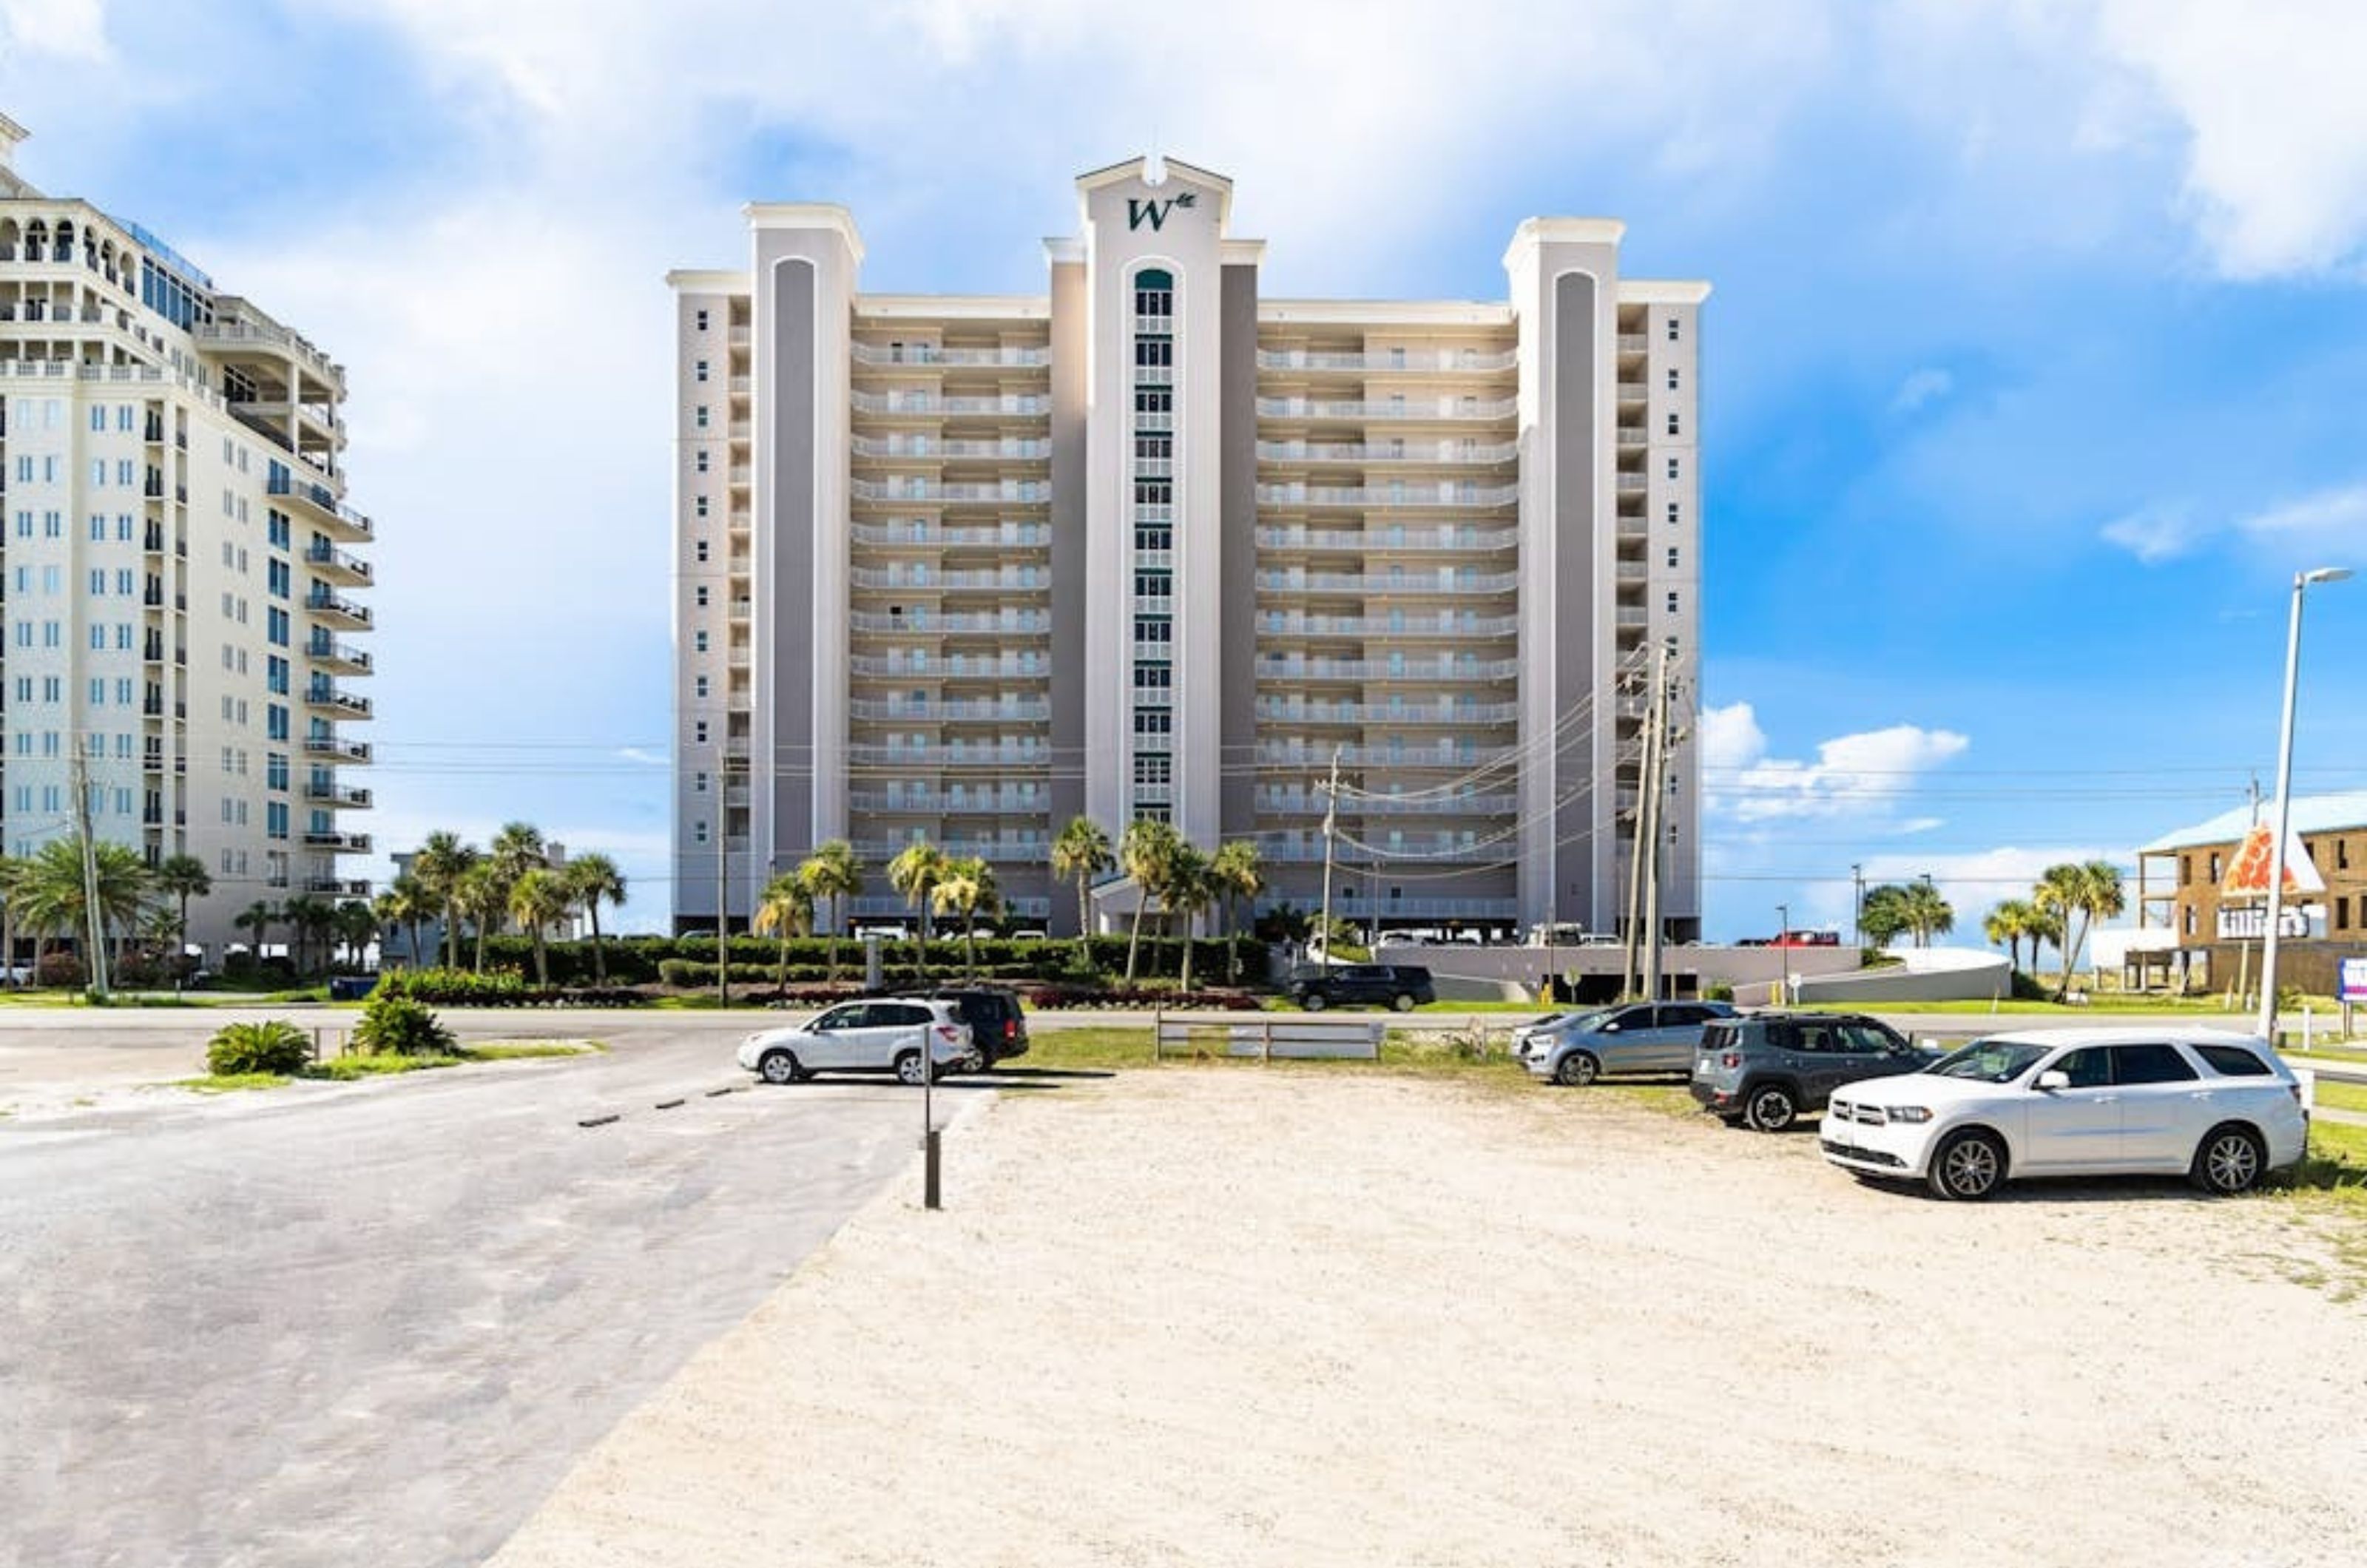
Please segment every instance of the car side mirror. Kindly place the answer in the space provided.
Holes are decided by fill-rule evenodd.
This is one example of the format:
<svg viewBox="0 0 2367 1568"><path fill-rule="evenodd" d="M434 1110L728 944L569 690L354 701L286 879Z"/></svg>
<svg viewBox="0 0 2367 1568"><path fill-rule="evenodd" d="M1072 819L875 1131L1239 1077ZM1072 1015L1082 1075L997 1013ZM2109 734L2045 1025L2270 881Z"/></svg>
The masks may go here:
<svg viewBox="0 0 2367 1568"><path fill-rule="evenodd" d="M1617 1021L1609 1021L1603 1026L1603 1033L1616 1032L1623 1031L1623 1024Z"/></svg>
<svg viewBox="0 0 2367 1568"><path fill-rule="evenodd" d="M2038 1075L2033 1086L2039 1092L2048 1092L2068 1089L2070 1084L2067 1073L2059 1069L2049 1069Z"/></svg>

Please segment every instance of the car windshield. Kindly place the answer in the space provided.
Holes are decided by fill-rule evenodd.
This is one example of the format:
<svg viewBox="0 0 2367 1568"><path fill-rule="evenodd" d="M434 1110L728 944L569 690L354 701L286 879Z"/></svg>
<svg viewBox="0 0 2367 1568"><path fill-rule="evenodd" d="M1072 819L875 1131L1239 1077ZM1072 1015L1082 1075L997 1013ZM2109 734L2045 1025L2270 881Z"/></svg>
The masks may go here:
<svg viewBox="0 0 2367 1568"><path fill-rule="evenodd" d="M2043 1045L2000 1041L1978 1041L1948 1055L1925 1070L1933 1075L1999 1084L2009 1083L2018 1078L2052 1048Z"/></svg>
<svg viewBox="0 0 2367 1568"><path fill-rule="evenodd" d="M1596 1032L1601 1031L1603 1025L1617 1017L1622 1010L1614 1008L1584 1013L1566 1014L1557 1021L1557 1026L1570 1028L1581 1032Z"/></svg>

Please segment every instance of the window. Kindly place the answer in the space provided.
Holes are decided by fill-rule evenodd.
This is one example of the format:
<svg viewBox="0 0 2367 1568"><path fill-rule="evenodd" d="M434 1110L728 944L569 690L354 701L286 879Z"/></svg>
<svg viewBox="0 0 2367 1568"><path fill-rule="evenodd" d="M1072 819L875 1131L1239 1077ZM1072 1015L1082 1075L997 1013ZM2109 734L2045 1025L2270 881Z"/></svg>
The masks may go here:
<svg viewBox="0 0 2367 1568"><path fill-rule="evenodd" d="M1142 571L1135 574L1134 591L1138 598L1168 598L1172 596L1172 579L1170 573L1163 571Z"/></svg>
<svg viewBox="0 0 2367 1568"><path fill-rule="evenodd" d="M1166 736L1172 733L1172 716L1166 709L1139 709L1134 714L1134 733L1138 736Z"/></svg>
<svg viewBox="0 0 2367 1568"><path fill-rule="evenodd" d="M2115 1080L2121 1085L2137 1085L2196 1080L2200 1075L2175 1047L2167 1043L2145 1043L2112 1046Z"/></svg>
<svg viewBox="0 0 2367 1568"><path fill-rule="evenodd" d="M2252 1052L2240 1046L2215 1044L2197 1044L2193 1048L2216 1073L2229 1077L2248 1077L2270 1076L2272 1070Z"/></svg>
<svg viewBox="0 0 2367 1568"><path fill-rule="evenodd" d="M1669 547L1666 555L1666 564L1670 570L1678 569L1680 564L1680 552L1678 547Z"/></svg>
<svg viewBox="0 0 2367 1568"><path fill-rule="evenodd" d="M696 472L703 474L710 471L710 454L707 449L701 448L695 453L694 467Z"/></svg>
<svg viewBox="0 0 2367 1568"><path fill-rule="evenodd" d="M1666 594L1666 608L1668 613L1676 614L1679 610L1679 595L1677 592L1671 591Z"/></svg>
<svg viewBox="0 0 2367 1568"><path fill-rule="evenodd" d="M2350 899L2347 897L2338 897L2335 901L2334 912L2335 919L2335 929L2339 931L2348 931L2350 927Z"/></svg>
<svg viewBox="0 0 2367 1568"><path fill-rule="evenodd" d="M1137 690L1170 690L1172 684L1172 667L1167 664L1145 662L1138 662L1134 668L1134 685Z"/></svg>
<svg viewBox="0 0 2367 1568"><path fill-rule="evenodd" d="M1675 457L1671 457L1667 459L1666 468L1666 478L1670 480L1678 480L1681 477L1681 460Z"/></svg>
<svg viewBox="0 0 2367 1568"><path fill-rule="evenodd" d="M2065 1072L2070 1089L2094 1089L2110 1087L2112 1082L2112 1065L2109 1048L2092 1047L2068 1053L2055 1063L2053 1070Z"/></svg>
<svg viewBox="0 0 2367 1568"><path fill-rule="evenodd" d="M708 562L709 547L708 541L700 540L695 543L695 561L703 564ZM702 648L705 634L700 634Z"/></svg>
<svg viewBox="0 0 2367 1568"><path fill-rule="evenodd" d="M1680 387L1680 370L1673 367L1667 369L1666 384L1669 390L1677 390Z"/></svg>
<svg viewBox="0 0 2367 1568"><path fill-rule="evenodd" d="M1681 417L1676 412L1670 412L1666 417L1666 429L1669 435L1674 436L1681 434Z"/></svg>
<svg viewBox="0 0 2367 1568"><path fill-rule="evenodd" d="M709 329L709 313L708 310L700 309L695 311L695 322L696 330L703 333Z"/></svg>
<svg viewBox="0 0 2367 1568"><path fill-rule="evenodd" d="M700 674L694 679L694 697L705 700L708 695L708 677Z"/></svg>
<svg viewBox="0 0 2367 1568"><path fill-rule="evenodd" d="M709 515L709 501L705 495L694 498L694 513L697 517L703 519Z"/></svg>
<svg viewBox="0 0 2367 1568"><path fill-rule="evenodd" d="M693 823L693 834L694 841L700 844L705 844L708 839L708 823L702 819Z"/></svg>
<svg viewBox="0 0 2367 1568"><path fill-rule="evenodd" d="M709 408L706 405L697 405L695 410L694 423L696 427L702 430L709 428Z"/></svg>
<svg viewBox="0 0 2367 1568"><path fill-rule="evenodd" d="M700 359L694 364L694 378L696 382L706 383L709 378L709 366L708 360Z"/></svg>
<svg viewBox="0 0 2367 1568"><path fill-rule="evenodd" d="M704 772L697 772L694 776L694 793L706 793L708 789L708 775Z"/></svg>
<svg viewBox="0 0 2367 1568"><path fill-rule="evenodd" d="M1677 342L1681 340L1681 325L1679 318L1672 316L1666 321L1666 339L1670 342Z"/></svg>
<svg viewBox="0 0 2367 1568"><path fill-rule="evenodd" d="M2208 858L2208 880L2215 886L2222 879L2222 861L2219 852L2212 852Z"/></svg>
<svg viewBox="0 0 2367 1568"><path fill-rule="evenodd" d="M1172 784L1172 757L1165 754L1138 756L1134 761L1134 781L1138 785L1167 785Z"/></svg>
<svg viewBox="0 0 2367 1568"><path fill-rule="evenodd" d="M1169 643L1172 641L1172 622L1163 617L1137 617L1135 624L1135 640L1139 643Z"/></svg>
<svg viewBox="0 0 2367 1568"><path fill-rule="evenodd" d="M694 592L695 606L702 608L709 606L709 588L704 584L696 586Z"/></svg>
<svg viewBox="0 0 2367 1568"><path fill-rule="evenodd" d="M1139 338L1136 341L1134 363L1138 367L1172 367L1173 360L1173 341L1167 338Z"/></svg>
<svg viewBox="0 0 2367 1568"><path fill-rule="evenodd" d="M705 744L708 738L708 724L707 720L701 719L695 722L694 730L695 743Z"/></svg>

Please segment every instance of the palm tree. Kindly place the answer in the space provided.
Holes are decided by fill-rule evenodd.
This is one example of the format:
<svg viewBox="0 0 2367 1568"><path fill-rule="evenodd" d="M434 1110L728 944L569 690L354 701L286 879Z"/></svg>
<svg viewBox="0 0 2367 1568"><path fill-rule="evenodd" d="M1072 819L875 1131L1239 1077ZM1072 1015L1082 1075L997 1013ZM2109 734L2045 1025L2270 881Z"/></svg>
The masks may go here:
<svg viewBox="0 0 2367 1568"><path fill-rule="evenodd" d="M1090 931L1089 884L1115 865L1110 840L1104 830L1088 816L1073 817L1054 840L1050 852L1050 869L1057 879L1074 882L1077 888L1080 923L1079 939L1081 955L1088 950Z"/></svg>
<svg viewBox="0 0 2367 1568"><path fill-rule="evenodd" d="M1900 912L1906 919L1908 929L1913 931L1918 948L1929 947L1931 937L1947 933L1954 930L1954 913L1953 908L1929 881L1920 881L1907 886L1902 891Z"/></svg>
<svg viewBox="0 0 2367 1568"><path fill-rule="evenodd" d="M30 871L29 863L18 857L0 855L0 970L13 971L15 964L15 947L20 897Z"/></svg>
<svg viewBox="0 0 2367 1568"><path fill-rule="evenodd" d="M429 833L413 862L412 874L419 880L425 897L441 910L445 928L446 964L456 971L459 966L460 888L464 878L480 859L479 852L447 830Z"/></svg>
<svg viewBox="0 0 2367 1568"><path fill-rule="evenodd" d="M1214 905L1220 891L1211 874L1211 858L1186 840L1180 840L1167 868L1161 907L1184 917L1182 933L1184 945L1180 984L1184 990L1191 989L1195 942L1194 931L1195 918Z"/></svg>
<svg viewBox="0 0 2367 1568"><path fill-rule="evenodd" d="M1862 903L1858 923L1861 934L1871 948L1878 950L1886 947L1899 935L1914 929L1908 911L1908 889L1901 885L1885 884L1868 889Z"/></svg>
<svg viewBox="0 0 2367 1568"><path fill-rule="evenodd" d="M1229 983L1239 982L1239 956L1234 909L1236 900L1253 903L1264 887L1259 847L1254 840L1237 840L1222 842L1209 863L1209 875L1223 907Z"/></svg>
<svg viewBox="0 0 2367 1568"><path fill-rule="evenodd" d="M89 886L81 844L74 839L55 839L41 845L28 863L15 898L27 922L44 934L83 932L88 924ZM110 931L128 931L135 925L152 893L153 875L140 852L121 844L101 841L91 844L90 879L96 883L98 916L97 942L107 945Z"/></svg>
<svg viewBox="0 0 2367 1568"><path fill-rule="evenodd" d="M549 983L547 953L548 927L565 919L575 904L572 891L561 874L542 865L526 869L509 887L506 901L508 910L531 937L537 970L537 986L548 987Z"/></svg>
<svg viewBox="0 0 2367 1568"><path fill-rule="evenodd" d="M2085 895L2081 866L2072 863L2063 863L2044 869L2033 889L2032 902L2050 919L2063 964L2055 999L2060 1002L2067 995L2072 969L2072 946L2066 939Z"/></svg>
<svg viewBox="0 0 2367 1568"><path fill-rule="evenodd" d="M983 857L968 857L948 863L943 878L932 891L932 905L937 912L960 915L963 919L967 977L976 978L975 924L980 909L995 908L1001 900L994 873Z"/></svg>
<svg viewBox="0 0 2367 1568"><path fill-rule="evenodd" d="M2026 930L2026 923L2021 912L2028 907L2021 900L2004 900L1994 906L1983 920L1983 935L1991 945L2004 944L2009 946L2010 972L2019 972L2019 943Z"/></svg>
<svg viewBox="0 0 2367 1568"><path fill-rule="evenodd" d="M487 858L494 867L503 896L493 914L494 932L498 933L508 912L508 893L528 871L549 867L549 854L544 836L538 828L520 820L504 824L492 839Z"/></svg>
<svg viewBox="0 0 2367 1568"><path fill-rule="evenodd" d="M776 987L787 989L791 937L810 934L813 920L814 906L811 889L801 870L775 875L761 892L751 927L759 934L778 932L780 940Z"/></svg>
<svg viewBox="0 0 2367 1568"><path fill-rule="evenodd" d="M456 892L457 909L470 919L474 939L473 970L483 973L488 927L499 921L508 901L509 888L496 865L489 859L479 859L460 877Z"/></svg>
<svg viewBox="0 0 2367 1568"><path fill-rule="evenodd" d="M890 886L918 910L917 973L924 982L927 976L927 946L932 891L946 874L948 863L945 852L926 840L915 839L894 857L886 871Z"/></svg>
<svg viewBox="0 0 2367 1568"><path fill-rule="evenodd" d="M253 931L253 950L255 959L259 962L271 927L279 918L278 910L267 901L257 900L234 918L232 923L235 929Z"/></svg>
<svg viewBox="0 0 2367 1568"><path fill-rule="evenodd" d="M1118 863L1136 886L1136 905L1129 934L1126 982L1130 987L1136 980L1140 927L1148 902L1163 892L1179 847L1184 840L1171 823L1156 818L1138 818L1126 829L1118 851Z"/></svg>
<svg viewBox="0 0 2367 1568"><path fill-rule="evenodd" d="M2119 870L2108 862L2098 860L2081 863L2064 863L2045 869L2033 890L2033 900L2059 923L2063 933L2056 938L2064 959L2056 999L2059 1002L2067 998L2078 957L2093 922L2119 915L2125 908L2125 896Z"/></svg>
<svg viewBox="0 0 2367 1568"><path fill-rule="evenodd" d="M154 880L159 890L176 900L177 911L175 933L179 947L175 955L176 975L179 960L186 953L188 907L191 898L210 896L212 890L211 877L203 861L186 853L177 853L164 859L155 870Z"/></svg>
<svg viewBox="0 0 2367 1568"><path fill-rule="evenodd" d="M379 935L380 923L371 904L364 900L349 899L338 904L334 910L334 932L346 951L351 966L358 970L363 964L368 945Z"/></svg>
<svg viewBox="0 0 2367 1568"><path fill-rule="evenodd" d="M299 976L306 972L311 938L320 931L324 907L320 900L308 894L299 894L286 900L280 911L280 917L289 930L291 965Z"/></svg>
<svg viewBox="0 0 2367 1568"><path fill-rule="evenodd" d="M420 925L434 913L434 905L423 885L413 873L398 876L377 898L373 911L378 920L387 928L402 927L407 934L406 954L412 967L421 967ZM381 968L385 954L381 946Z"/></svg>
<svg viewBox="0 0 2367 1568"><path fill-rule="evenodd" d="M827 961L829 980L834 981L838 978L839 940L844 929L843 900L861 896L864 885L863 868L850 842L843 839L825 841L796 869L812 900L826 900L830 910Z"/></svg>
<svg viewBox="0 0 2367 1568"><path fill-rule="evenodd" d="M572 906L583 908L590 923L597 984L606 985L605 953L598 917L600 905L605 901L620 908L627 897L627 883L613 860L604 853L591 852L568 863L561 872Z"/></svg>

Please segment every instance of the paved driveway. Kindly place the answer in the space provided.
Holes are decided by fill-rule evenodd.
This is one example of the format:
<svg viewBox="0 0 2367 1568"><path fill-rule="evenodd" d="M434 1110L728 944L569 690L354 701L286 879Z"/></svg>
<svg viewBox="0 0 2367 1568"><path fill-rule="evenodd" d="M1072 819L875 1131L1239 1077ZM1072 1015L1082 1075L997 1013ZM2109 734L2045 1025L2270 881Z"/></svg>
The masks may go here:
<svg viewBox="0 0 2367 1568"><path fill-rule="evenodd" d="M686 1037L659 1023L595 1059L514 1063L361 1085L308 1085L194 1104L182 1098L59 1121L0 1122L0 1562L17 1563L455 1565L479 1562L541 1498L573 1457L708 1338L739 1320L884 1181L908 1168L920 1127L917 1092L884 1081L705 1094L747 1081L715 1043L741 1027L726 1021ZM118 1048L162 1061L169 1033L133 1025ZM941 1122L980 1102L983 1091L945 1089L936 1100ZM620 1121L586 1129L578 1119L614 1111Z"/></svg>

